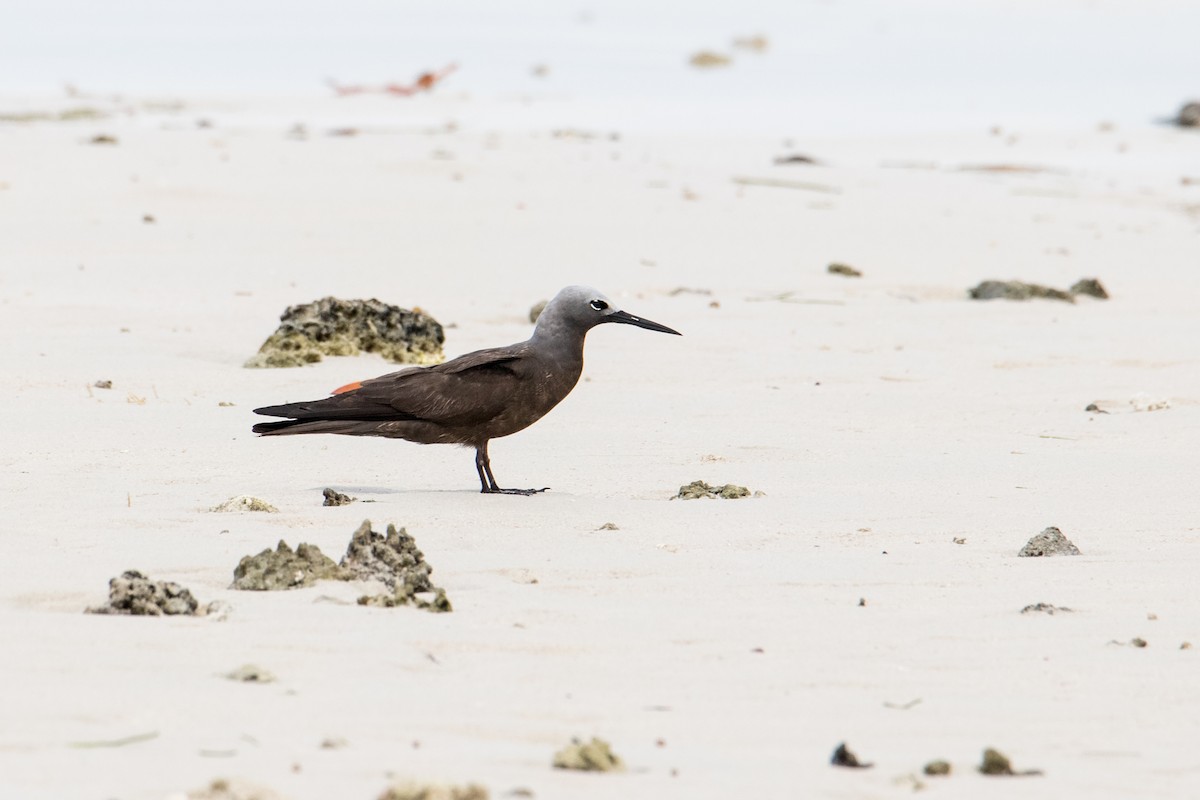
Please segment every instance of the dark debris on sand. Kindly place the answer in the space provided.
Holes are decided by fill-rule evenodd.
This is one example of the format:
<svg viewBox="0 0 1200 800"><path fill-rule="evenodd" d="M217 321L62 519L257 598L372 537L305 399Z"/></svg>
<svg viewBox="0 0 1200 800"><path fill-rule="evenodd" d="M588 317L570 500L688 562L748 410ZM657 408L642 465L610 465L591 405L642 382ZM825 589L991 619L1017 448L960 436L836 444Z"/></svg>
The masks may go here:
<svg viewBox="0 0 1200 800"><path fill-rule="evenodd" d="M970 298L979 300L1001 299L1023 301L1036 298L1054 299L1074 303L1074 297L1070 292L1036 284L1019 281L1008 281L986 280L969 290Z"/></svg>
<svg viewBox="0 0 1200 800"><path fill-rule="evenodd" d="M982 774L992 776L1034 776L1043 775L1042 771L1038 769L1018 771L1014 770L1008 757L993 748L986 748L983 754L981 763L977 770Z"/></svg>
<svg viewBox="0 0 1200 800"><path fill-rule="evenodd" d="M849 277L862 277L862 272L856 268L846 264L834 262L827 265L827 273Z"/></svg>
<svg viewBox="0 0 1200 800"><path fill-rule="evenodd" d="M1011 775L1015 774L1013 770L1009 759L998 751L992 748L989 748L984 751L979 769L982 774L989 775Z"/></svg>
<svg viewBox="0 0 1200 800"><path fill-rule="evenodd" d="M1178 126L1183 127L1200 127L1200 102L1192 101L1184 104L1178 112L1175 118L1171 121Z"/></svg>
<svg viewBox="0 0 1200 800"><path fill-rule="evenodd" d="M414 592L399 589L390 594L383 593L374 595L365 595L358 598L357 605L367 606L388 608L411 605L419 609L437 613L452 612L453 608L443 588L435 588L432 598L428 599L416 596Z"/></svg>
<svg viewBox="0 0 1200 800"><path fill-rule="evenodd" d="M1050 604L1039 602L1039 603L1027 605L1021 609L1021 614L1042 613L1049 615L1053 615L1059 613L1072 613L1073 609L1066 607L1060 607Z"/></svg>
<svg viewBox="0 0 1200 800"><path fill-rule="evenodd" d="M1094 278L1082 278L1070 287L1069 292L1073 295L1077 296L1082 295L1089 296L1104 300L1109 299L1109 295L1104 287L1098 279Z"/></svg>
<svg viewBox="0 0 1200 800"><path fill-rule="evenodd" d="M277 680L274 674L263 668L253 664L245 664L225 674L224 677L235 682L254 683L271 683Z"/></svg>
<svg viewBox="0 0 1200 800"><path fill-rule="evenodd" d="M152 581L137 570L128 570L120 576L110 579L108 604L87 608L85 613L100 614L157 616L166 615L202 615L208 612L208 607L202 607L188 589L177 583L166 581Z"/></svg>
<svg viewBox="0 0 1200 800"><path fill-rule="evenodd" d="M971 299L982 300L1001 299L1023 301L1038 298L1051 299L1074 303L1076 296L1084 295L1106 300L1110 297L1100 281L1094 278L1084 278L1077 281L1068 291L1032 283L1014 280L1007 281L987 280L968 290Z"/></svg>
<svg viewBox="0 0 1200 800"><path fill-rule="evenodd" d="M821 162L815 158L804 154L787 154L774 158L773 163L777 165L820 165Z"/></svg>
<svg viewBox="0 0 1200 800"><path fill-rule="evenodd" d="M874 762L860 762L856 755L848 749L846 743L842 742L837 747L831 756L830 763L835 766L850 768L871 768Z"/></svg>
<svg viewBox="0 0 1200 800"><path fill-rule="evenodd" d="M292 367L321 361L324 356L356 355L363 352L376 353L392 362L423 365L440 363L444 358L442 347L445 340L443 326L430 316L419 310L408 310L376 300L345 300L327 297L316 301L287 308L276 331L263 344L257 354L245 363L246 367Z"/></svg>
<svg viewBox="0 0 1200 800"><path fill-rule="evenodd" d="M330 507L347 505L358 500L356 498L327 487L323 489L323 506Z"/></svg>

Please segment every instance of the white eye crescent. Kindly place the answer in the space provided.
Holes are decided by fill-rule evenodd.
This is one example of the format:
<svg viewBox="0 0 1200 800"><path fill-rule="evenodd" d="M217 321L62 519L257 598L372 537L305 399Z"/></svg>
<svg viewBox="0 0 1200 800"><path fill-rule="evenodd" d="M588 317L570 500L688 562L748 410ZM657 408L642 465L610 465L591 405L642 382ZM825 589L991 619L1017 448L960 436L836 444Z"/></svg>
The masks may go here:
<svg viewBox="0 0 1200 800"><path fill-rule="evenodd" d="M608 309L608 305L604 300L595 299L590 302L590 307L597 311L602 311Z"/></svg>

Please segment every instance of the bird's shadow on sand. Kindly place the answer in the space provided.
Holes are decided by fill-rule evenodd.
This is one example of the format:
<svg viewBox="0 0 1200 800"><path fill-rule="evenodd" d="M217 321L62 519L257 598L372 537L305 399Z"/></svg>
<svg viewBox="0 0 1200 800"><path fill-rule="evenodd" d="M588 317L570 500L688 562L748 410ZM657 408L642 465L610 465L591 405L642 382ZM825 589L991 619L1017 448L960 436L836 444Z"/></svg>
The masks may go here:
<svg viewBox="0 0 1200 800"><path fill-rule="evenodd" d="M427 489L353 485L326 484L322 486L312 487L311 490L319 494L326 488L330 488L338 492L358 498L360 502L369 502L372 495L408 495L417 493L428 494L443 494L466 496L478 496L484 494L477 489Z"/></svg>
<svg viewBox="0 0 1200 800"><path fill-rule="evenodd" d="M320 493L326 488L330 488L338 492L358 497L361 501L375 495L388 495L411 494L415 492L430 491L426 490L389 486L346 485L332 484L328 484L321 486L313 487L312 491ZM442 492L451 490L431 490ZM464 490L453 490L461 493Z"/></svg>

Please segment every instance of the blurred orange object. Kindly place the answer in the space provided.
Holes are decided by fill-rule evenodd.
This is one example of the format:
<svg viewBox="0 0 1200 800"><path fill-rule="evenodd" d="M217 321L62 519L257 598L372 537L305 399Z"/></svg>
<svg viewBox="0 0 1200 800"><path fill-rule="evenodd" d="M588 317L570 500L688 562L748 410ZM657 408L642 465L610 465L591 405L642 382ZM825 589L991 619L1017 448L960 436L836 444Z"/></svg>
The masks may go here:
<svg viewBox="0 0 1200 800"><path fill-rule="evenodd" d="M331 79L328 83L338 96L348 96L357 94L374 93L387 94L397 96L411 96L424 91L430 91L450 74L457 69L457 64L451 64L437 72L427 71L422 73L410 84L390 83L378 88L361 85L342 85Z"/></svg>

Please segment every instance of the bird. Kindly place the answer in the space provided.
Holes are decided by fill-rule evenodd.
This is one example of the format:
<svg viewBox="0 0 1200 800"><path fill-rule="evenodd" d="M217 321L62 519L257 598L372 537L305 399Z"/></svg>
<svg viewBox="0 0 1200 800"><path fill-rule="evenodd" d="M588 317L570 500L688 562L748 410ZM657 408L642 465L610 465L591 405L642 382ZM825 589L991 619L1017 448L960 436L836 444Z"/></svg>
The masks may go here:
<svg viewBox="0 0 1200 800"><path fill-rule="evenodd" d="M576 285L563 288L543 309L527 342L471 352L435 366L411 367L340 387L328 398L257 408L253 413L286 419L255 424L252 432L268 436L323 433L394 438L422 444L452 444L473 447L482 493L527 496L548 490L499 488L488 455L488 441L520 432L547 414L571 392L582 374L584 341L589 330L601 324L618 323L674 335L683 335L672 328L623 311L595 288Z"/></svg>

